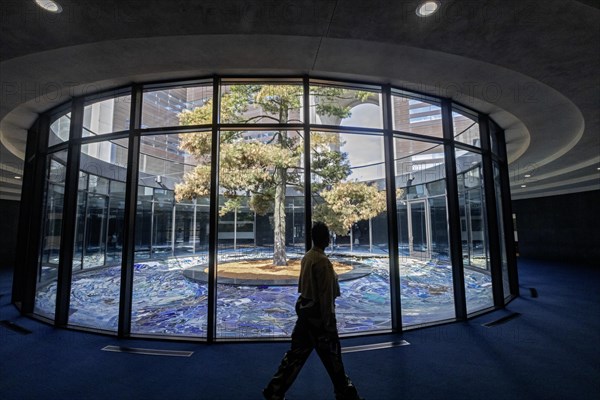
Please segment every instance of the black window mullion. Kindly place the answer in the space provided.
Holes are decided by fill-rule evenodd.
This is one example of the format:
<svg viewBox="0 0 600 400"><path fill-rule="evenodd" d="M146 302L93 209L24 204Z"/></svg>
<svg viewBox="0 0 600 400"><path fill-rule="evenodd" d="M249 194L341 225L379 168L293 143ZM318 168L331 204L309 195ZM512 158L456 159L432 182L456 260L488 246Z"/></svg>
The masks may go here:
<svg viewBox="0 0 600 400"><path fill-rule="evenodd" d="M142 103L143 95L141 85L133 85L132 90L130 117L130 132L128 142L128 165L126 177L125 202L123 236L123 242L121 266L121 280L118 325L118 337L128 337L131 333L132 292L133 290L133 270L135 251L135 227L137 207L137 190L139 170L139 161L140 139L139 128L141 124Z"/></svg>
<svg viewBox="0 0 600 400"><path fill-rule="evenodd" d="M479 115L479 130L482 148L483 176L488 235L488 240L490 256L493 297L495 307L504 307L504 301L502 275L502 263L499 239L499 231L497 209L494 180L493 167L491 155L491 149L489 125L489 120L485 115Z"/></svg>
<svg viewBox="0 0 600 400"><path fill-rule="evenodd" d="M392 328L395 332L402 332L401 289L400 283L398 237L398 224L396 195L394 141L391 93L390 85L386 85L383 89L382 97L383 101L382 107L384 130L384 148L386 179L386 190L388 233L389 262L390 274L390 285Z"/></svg>
<svg viewBox="0 0 600 400"><path fill-rule="evenodd" d="M505 137L504 131L496 131L500 158L502 160L499 164L503 213L504 235L504 239L506 246L510 291L513 296L519 296L519 283L517 267L516 250L514 235L513 216L511 199L509 175L508 166Z"/></svg>
<svg viewBox="0 0 600 400"><path fill-rule="evenodd" d="M310 82L308 76L305 76L303 80L303 96L304 140L304 187L305 229L305 248L307 252L312 246L312 235L311 231L312 227L312 193L311 170L311 148L310 137L311 133L310 126Z"/></svg>
<svg viewBox="0 0 600 400"><path fill-rule="evenodd" d="M71 121L69 139L69 148L67 157L66 174L61 233L56 299L55 320L55 326L66 326L68 322L72 273L72 264L74 251L75 225L77 214L77 203L79 176L79 170L81 154L81 139L83 124L84 101L82 97L73 100L71 112Z"/></svg>
<svg viewBox="0 0 600 400"><path fill-rule="evenodd" d="M456 319L463 320L467 318L465 286L464 282L464 269L462 257L462 253L460 219L460 210L458 196L458 189L455 150L453 143L452 106L450 100L444 99L442 102L442 115L443 133L445 141L444 150L445 158L446 182L449 224L450 252L451 257Z"/></svg>
<svg viewBox="0 0 600 400"><path fill-rule="evenodd" d="M43 218L45 185L46 185L47 150L50 121L49 116L42 116L34 126L29 130L24 164L19 215L18 243L17 254L22 254L23 258L17 256L12 289L12 303L20 303L21 313L32 313L34 309L37 271L39 267L39 256L41 249L41 241L43 226L40 222Z"/></svg>
<svg viewBox="0 0 600 400"><path fill-rule="evenodd" d="M216 337L217 289L216 285L217 277L218 225L219 187L218 179L219 165L219 150L220 140L219 123L220 115L219 111L220 107L220 78L215 78L213 82L213 98L212 121L211 156L211 180L210 197L209 220L208 288L207 330L207 342L212 343Z"/></svg>

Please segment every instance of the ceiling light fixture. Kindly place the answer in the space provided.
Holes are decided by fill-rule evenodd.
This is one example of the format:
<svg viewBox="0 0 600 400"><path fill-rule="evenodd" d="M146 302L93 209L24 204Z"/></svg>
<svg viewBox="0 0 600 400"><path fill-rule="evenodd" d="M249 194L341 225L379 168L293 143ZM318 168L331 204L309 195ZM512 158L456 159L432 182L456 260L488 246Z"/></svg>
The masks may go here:
<svg viewBox="0 0 600 400"><path fill-rule="evenodd" d="M532 176L529 174L525 174L524 176L525 178L529 178Z"/></svg>
<svg viewBox="0 0 600 400"><path fill-rule="evenodd" d="M524 184L520 186L522 187L523 188L527 187L528 186Z"/></svg>
<svg viewBox="0 0 600 400"><path fill-rule="evenodd" d="M21 179L21 177L19 176L14 176L14 179Z"/></svg>
<svg viewBox="0 0 600 400"><path fill-rule="evenodd" d="M53 0L35 0L35 3L40 7L49 12L56 13L61 13L63 9L62 8L59 3Z"/></svg>
<svg viewBox="0 0 600 400"><path fill-rule="evenodd" d="M439 1L435 0L429 0L424 2L420 3L416 10L416 14L420 17L428 17L432 15L438 11L441 4Z"/></svg>

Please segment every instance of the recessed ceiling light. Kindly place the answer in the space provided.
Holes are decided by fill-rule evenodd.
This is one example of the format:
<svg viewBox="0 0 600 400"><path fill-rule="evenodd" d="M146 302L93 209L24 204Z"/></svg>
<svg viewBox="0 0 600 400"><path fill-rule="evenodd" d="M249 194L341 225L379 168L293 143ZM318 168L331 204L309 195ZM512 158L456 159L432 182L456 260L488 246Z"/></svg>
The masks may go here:
<svg viewBox="0 0 600 400"><path fill-rule="evenodd" d="M520 186L522 187L523 188L527 187L528 186L524 184Z"/></svg>
<svg viewBox="0 0 600 400"><path fill-rule="evenodd" d="M524 176L525 178L529 178L532 176L529 174L525 174Z"/></svg>
<svg viewBox="0 0 600 400"><path fill-rule="evenodd" d="M62 12L62 8L59 3L53 0L35 0L36 4L40 7L47 11L54 13L60 13Z"/></svg>
<svg viewBox="0 0 600 400"><path fill-rule="evenodd" d="M423 2L418 6L416 10L416 14L420 17L428 17L432 15L439 10L440 4L440 2L436 0L429 0Z"/></svg>
<svg viewBox="0 0 600 400"><path fill-rule="evenodd" d="M19 176L14 176L14 179L21 179L21 177Z"/></svg>

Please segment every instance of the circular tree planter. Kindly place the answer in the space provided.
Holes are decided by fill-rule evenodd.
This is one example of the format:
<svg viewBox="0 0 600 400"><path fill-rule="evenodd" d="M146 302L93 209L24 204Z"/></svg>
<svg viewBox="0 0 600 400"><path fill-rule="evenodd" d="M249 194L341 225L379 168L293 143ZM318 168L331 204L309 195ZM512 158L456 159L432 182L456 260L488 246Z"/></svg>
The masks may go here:
<svg viewBox="0 0 600 400"><path fill-rule="evenodd" d="M222 284L246 286L286 286L297 285L300 272L300 259L290 259L287 266L274 266L271 259L247 259L239 261L220 263L218 267L217 283ZM345 259L331 259L334 269L338 275L339 281L344 281L361 278L370 274L372 269L367 265L353 260ZM200 264L183 270L184 276L193 281L205 283L208 281L208 264Z"/></svg>

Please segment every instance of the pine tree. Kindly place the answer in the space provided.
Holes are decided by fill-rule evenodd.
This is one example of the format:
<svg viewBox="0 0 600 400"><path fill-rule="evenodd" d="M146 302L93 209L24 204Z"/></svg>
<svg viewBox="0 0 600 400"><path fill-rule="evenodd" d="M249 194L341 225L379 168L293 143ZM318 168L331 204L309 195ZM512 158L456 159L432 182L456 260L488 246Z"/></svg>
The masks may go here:
<svg viewBox="0 0 600 400"><path fill-rule="evenodd" d="M226 200L219 210L220 216L236 211L249 196L248 207L259 215L273 212L274 247L273 264L277 266L287 266L285 234L285 202L287 189L304 192L303 132L291 130L272 130L263 141L246 141L242 131L224 131L220 133L219 187ZM385 193L366 183L345 181L351 172L347 154L339 151L343 144L336 133L312 132L311 137L311 171L313 175L312 192L315 220L324 220L337 235L345 235L355 222L373 217L385 210ZM221 96L220 123L250 124L254 122L284 124L301 122L297 119L303 98L302 85L233 85ZM208 196L210 192L211 152L211 134L206 132L180 135L180 148L195 156L197 167L185 174L182 182L175 187L176 201ZM328 87L312 87L311 94L318 98L315 106L317 115L341 119L349 117L351 104L365 101L373 94ZM213 101L209 100L201 106L182 112L179 116L181 125L211 124Z"/></svg>

